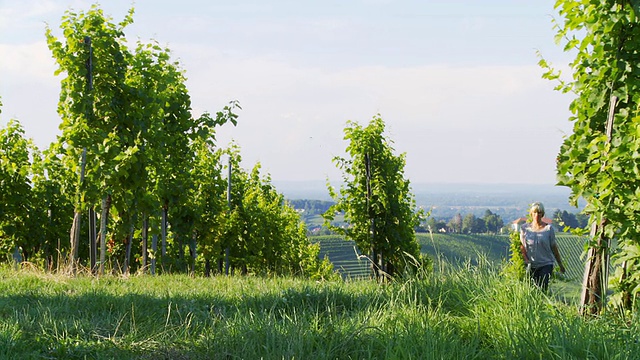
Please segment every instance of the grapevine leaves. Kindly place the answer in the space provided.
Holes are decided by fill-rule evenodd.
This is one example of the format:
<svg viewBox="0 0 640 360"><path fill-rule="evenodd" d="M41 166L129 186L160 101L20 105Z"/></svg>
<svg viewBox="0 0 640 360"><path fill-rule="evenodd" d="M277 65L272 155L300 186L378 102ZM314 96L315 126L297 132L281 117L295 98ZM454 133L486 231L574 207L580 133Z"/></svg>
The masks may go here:
<svg viewBox="0 0 640 360"><path fill-rule="evenodd" d="M607 238L617 238L620 245L619 261L627 260L628 264L636 264L629 271L634 273L640 270L637 259L628 250L636 247L640 238L640 198L637 190L640 186L640 111L640 24L637 16L639 1L606 0L601 2L558 0L555 6L564 21L560 23L556 21L557 40L565 43L565 50L575 54L575 58L570 64L573 74L572 80L559 84L558 89L575 93L576 97L570 105L574 125L573 134L565 138L560 150L557 164L558 184L569 187L572 192L571 200L575 205L580 196L588 200L586 211L592 215L592 221L599 222L603 219L607 219L605 226L600 230ZM609 108L609 98L616 96L614 127L610 144L605 133L605 126ZM556 72L551 71L545 60L539 63L546 71L543 77L557 80ZM618 291L631 291L638 294L638 282L619 287Z"/></svg>
<svg viewBox="0 0 640 360"><path fill-rule="evenodd" d="M415 211L415 202L410 191L409 181L404 178L405 154L397 156L393 154L392 142L384 136L385 124L380 115L375 115L366 128L350 120L344 130L345 140L349 141L346 151L350 158L335 157L334 161L337 167L343 171L343 185L339 192L329 186L329 191L337 203L324 214L325 225L353 240L361 252L367 254L371 252L380 256L390 265L388 272L394 267L401 270L407 263L407 254L416 259L419 259L419 249L416 241L414 229L418 225L420 213ZM331 224L337 212L344 212L345 219L350 225L346 228L338 227Z"/></svg>

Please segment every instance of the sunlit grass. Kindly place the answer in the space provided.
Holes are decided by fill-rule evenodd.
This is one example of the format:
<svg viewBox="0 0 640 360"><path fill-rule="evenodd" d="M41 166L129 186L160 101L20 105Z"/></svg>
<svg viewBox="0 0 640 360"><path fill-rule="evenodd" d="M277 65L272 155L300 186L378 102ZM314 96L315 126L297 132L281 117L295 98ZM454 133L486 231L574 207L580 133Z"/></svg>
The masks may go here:
<svg viewBox="0 0 640 360"><path fill-rule="evenodd" d="M319 282L290 278L225 277L195 278L179 275L92 278L88 276L73 278L26 271L0 269L0 358L183 359L294 359L412 359L540 359L603 358L634 359L640 351L637 324L618 322L615 318L585 319L579 316L574 304L540 292L526 284L505 279L488 262L480 261L477 266L452 267L442 263L439 273L383 284L367 281Z"/></svg>

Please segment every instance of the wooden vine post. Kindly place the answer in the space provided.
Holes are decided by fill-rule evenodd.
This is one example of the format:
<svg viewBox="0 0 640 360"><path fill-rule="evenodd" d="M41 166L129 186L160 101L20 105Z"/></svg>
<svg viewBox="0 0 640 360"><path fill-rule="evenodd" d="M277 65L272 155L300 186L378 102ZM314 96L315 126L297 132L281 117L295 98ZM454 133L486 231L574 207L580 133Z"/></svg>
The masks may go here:
<svg viewBox="0 0 640 360"><path fill-rule="evenodd" d="M110 209L112 199L110 193L102 199L101 209L100 224L100 253L99 274L104 276L105 270L106 254L107 250L106 245L107 240L106 239L106 227L107 219L109 215L109 207Z"/></svg>
<svg viewBox="0 0 640 360"><path fill-rule="evenodd" d="M372 178L371 159L368 152L365 156L366 189L367 211L370 221L371 251L370 258L371 256L371 270L375 279L379 279L381 275L382 259L382 255L378 253L375 243L376 239L376 234L375 217L372 213L371 206L372 197L371 176Z"/></svg>
<svg viewBox="0 0 640 360"><path fill-rule="evenodd" d="M594 239L594 243L589 247L583 280L580 311L581 315L596 315L600 313L605 304L607 289L607 284L609 261L609 253L610 239L607 239L602 229L606 224L606 218L601 218L599 223L593 222L590 233L590 239ZM607 143L611 142L612 133L615 110L617 100L617 96L612 96L610 100L610 104L606 127Z"/></svg>
<svg viewBox="0 0 640 360"><path fill-rule="evenodd" d="M228 165L228 170L227 199L228 209L230 213L232 210L232 197L231 193L232 189L232 165L231 156L229 156ZM226 276L230 275L230 243L225 247L224 258L224 265L225 263L224 270Z"/></svg>
<svg viewBox="0 0 640 360"><path fill-rule="evenodd" d="M92 274L97 274L97 239L96 218L96 214L95 210L92 206L88 211L89 238L89 251L90 269Z"/></svg>
<svg viewBox="0 0 640 360"><path fill-rule="evenodd" d="M85 174L86 158L86 147L82 153L80 165L80 176L78 186L79 187L78 194L77 207L74 213L74 217L70 233L70 264L71 270L75 275L77 266L79 242L80 237L81 219L81 214L80 210L82 198L80 194L84 181Z"/></svg>

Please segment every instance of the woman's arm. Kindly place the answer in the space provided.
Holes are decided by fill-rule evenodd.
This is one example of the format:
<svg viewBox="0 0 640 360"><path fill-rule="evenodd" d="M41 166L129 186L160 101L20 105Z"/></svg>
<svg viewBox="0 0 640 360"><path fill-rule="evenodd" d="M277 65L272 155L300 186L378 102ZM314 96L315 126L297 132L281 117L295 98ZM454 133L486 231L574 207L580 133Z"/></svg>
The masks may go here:
<svg viewBox="0 0 640 360"><path fill-rule="evenodd" d="M520 247L521 251L525 264L528 264L529 262L529 261L525 245L525 237L524 232L522 229L520 232L520 239L521 245Z"/></svg>
<svg viewBox="0 0 640 360"><path fill-rule="evenodd" d="M555 244L552 244L551 248L558 264L560 269L560 272L564 274L565 273L565 269L562 261L560 255L559 250L557 244L553 243Z"/></svg>

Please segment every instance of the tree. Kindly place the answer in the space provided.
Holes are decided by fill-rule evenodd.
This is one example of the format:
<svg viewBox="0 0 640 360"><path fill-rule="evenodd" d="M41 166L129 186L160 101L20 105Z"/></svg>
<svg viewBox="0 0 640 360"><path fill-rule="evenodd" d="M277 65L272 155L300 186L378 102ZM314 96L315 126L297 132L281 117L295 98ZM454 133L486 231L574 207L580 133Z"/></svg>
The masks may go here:
<svg viewBox="0 0 640 360"><path fill-rule="evenodd" d="M286 202L283 195L277 192L269 177L260 175L260 164L256 164L250 173L239 167L241 159L238 148L233 146L227 151L233 168L231 172L231 206L220 214L217 223L219 224L218 239L214 239L214 250L211 254L218 259L221 249L229 248L230 267L241 272L264 275L283 274L316 278L331 278L335 276L331 264L326 260L319 259L319 245L310 243L306 234L306 228L295 209Z"/></svg>
<svg viewBox="0 0 640 360"><path fill-rule="evenodd" d="M462 223L462 233L482 233L486 231L485 222L481 219L476 217L473 213L469 213L463 218Z"/></svg>
<svg viewBox="0 0 640 360"><path fill-rule="evenodd" d="M487 209L482 219L483 220L485 225L486 231L494 233L497 233L504 225L504 223L502 219L499 215L493 213L488 209Z"/></svg>
<svg viewBox="0 0 640 360"><path fill-rule="evenodd" d="M30 227L30 238L38 240L41 253L35 254L42 257L46 269L59 269L61 255L67 254L70 249L67 242L61 242L61 239L68 238L69 224L73 221L74 201L71 195L77 184L73 181L75 177L69 170L65 168L57 155L59 151L55 148L60 144L55 142L41 154L36 151L32 157L32 181L33 221Z"/></svg>
<svg viewBox="0 0 640 360"><path fill-rule="evenodd" d="M462 231L462 223L463 219L460 213L458 213L451 218L447 224L447 225L451 230L454 233L461 233Z"/></svg>
<svg viewBox="0 0 640 360"><path fill-rule="evenodd" d="M435 219L434 217L429 217L427 221L427 229L428 231L437 232L441 231L442 229L446 229L446 224L444 221Z"/></svg>
<svg viewBox="0 0 640 360"><path fill-rule="evenodd" d="M584 229L588 224L588 216L582 213L575 214L569 212L565 210L561 210L557 209L553 215L553 219L555 223L559 224L559 230L563 230L565 226L571 229Z"/></svg>
<svg viewBox="0 0 640 360"><path fill-rule="evenodd" d="M68 10L62 20L64 42L57 39L49 27L46 32L47 43L59 67L55 74L66 73L61 82L61 90L58 111L62 119L60 143L65 145L59 147L65 167L73 169L73 173L82 173L76 186L75 213L73 230L78 231L80 214L105 197L102 221L106 220L111 203L122 213L130 202L132 189L136 188L139 177L133 170L142 166L136 157L140 147L140 130L135 128L139 123L140 118L132 107L136 93L126 82L131 56L126 47L124 37L124 28L133 22L133 8L120 24L113 24L95 4L90 11L76 13ZM106 234L102 233L102 257L104 261L104 246ZM72 233L72 249L77 250ZM73 262L78 254L73 253L72 258Z"/></svg>
<svg viewBox="0 0 640 360"><path fill-rule="evenodd" d="M576 96L570 105L573 133L564 140L557 159L558 184L570 187L572 204L577 205L578 198L583 197L589 202L585 208L593 228L592 252L588 260L592 265L584 291L586 310L591 313L598 313L604 307L607 281L603 275L608 255L607 240L617 237L620 250L615 263L619 264L615 279L615 303L627 309L634 305L630 299L637 299L640 292L640 239L640 197L637 192L640 187L640 143L637 130L640 119L640 74L637 70L640 54L637 49L640 45L640 4L634 0L579 1L573 0L558 0L555 6L563 20L556 22L557 33L556 39L564 44L564 49L576 55L570 64L573 74L572 80L565 80L541 58L540 65L547 70L543 77L559 81L557 89L564 92L572 92ZM606 126L610 114L614 114L613 132L609 135Z"/></svg>
<svg viewBox="0 0 640 360"><path fill-rule="evenodd" d="M43 155L25 134L19 120L10 120L6 127L0 129L0 250L7 255L13 254L25 261L41 265L43 261L48 270L57 265L57 259L54 255L66 254L68 250L68 243L59 242L68 234L68 229L73 209L71 199L65 196L65 179L72 179L71 175L61 176L64 172L59 169L60 165L59 158L50 155L54 152L47 149Z"/></svg>
<svg viewBox="0 0 640 360"><path fill-rule="evenodd" d="M194 236L198 239L201 251L205 259L205 273L209 274L211 270L211 260L221 260L224 249L222 245L220 233L221 229L221 215L227 208L227 202L224 197L227 187L227 183L222 176L221 150L217 150L210 144L200 139L194 144L196 152L196 162L191 172L195 184L191 196L195 208L194 229ZM194 260L192 270L195 266L195 253L193 253Z"/></svg>
<svg viewBox="0 0 640 360"><path fill-rule="evenodd" d="M565 227L572 228L574 229L579 227L578 222L575 215L564 210L559 210L559 209L554 212L553 217L554 222L558 223L561 227L561 229Z"/></svg>
<svg viewBox="0 0 640 360"><path fill-rule="evenodd" d="M61 25L63 40L56 39L51 29L47 28L47 43L59 67L57 73L67 74L61 81L59 111L62 121L59 151L64 167L83 174L75 187L75 219L79 219L80 213L101 203L101 271L104 271L107 234L106 229L107 217L113 220L110 251L111 256L117 257L122 271L129 272L131 255L134 251L134 231L138 220L142 218L144 233L150 218L152 224L159 224L163 242L161 257L166 255L166 226L170 221L173 234L171 251L178 257L179 269L187 265L183 247L192 245L195 214L188 195L196 186L189 174L195 163L194 143L201 138L208 142L214 127L229 121L235 123L234 102L213 117L206 113L198 118L192 117L190 97L185 84L186 78L178 62L172 61L169 49L160 47L157 43L144 44L139 42L133 51L127 47L124 29L133 22L133 7L119 24L114 24L96 4L87 12L66 11ZM75 228L79 228L79 220L74 220Z"/></svg>
<svg viewBox="0 0 640 360"><path fill-rule="evenodd" d="M415 201L410 191L410 182L404 178L405 155L394 156L391 141L384 136L385 125L380 115L375 115L366 128L350 120L344 130L345 138L349 143L346 149L349 158L335 157L334 162L343 172L343 184L338 192L328 184L329 192L336 203L324 214L326 226L350 239L354 240L359 250L364 253L370 254L375 276L380 276L379 270L391 276L401 271L421 256L415 234L415 229L420 223L420 212L416 210ZM342 212L349 226L345 228L330 225L337 212Z"/></svg>
<svg viewBox="0 0 640 360"><path fill-rule="evenodd" d="M33 147L31 141L25 138L23 129L18 120L10 120L5 128L0 128L0 251L4 254L11 254L18 251L25 261L34 251L37 245L29 235L29 230L34 224L29 217L33 215L33 210L31 186L31 163L30 158Z"/></svg>

